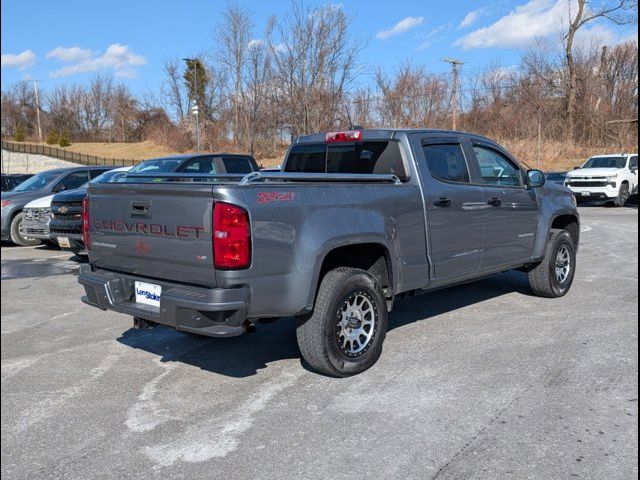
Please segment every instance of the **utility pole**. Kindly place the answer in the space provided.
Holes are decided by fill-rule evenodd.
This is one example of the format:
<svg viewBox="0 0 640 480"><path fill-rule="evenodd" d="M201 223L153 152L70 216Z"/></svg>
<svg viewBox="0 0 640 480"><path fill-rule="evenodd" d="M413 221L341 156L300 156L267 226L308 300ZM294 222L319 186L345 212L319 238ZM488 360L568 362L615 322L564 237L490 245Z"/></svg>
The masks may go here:
<svg viewBox="0 0 640 480"><path fill-rule="evenodd" d="M444 58L443 61L447 63L451 64L452 70L452 129L455 130L457 129L457 97L459 76L459 72L458 67L466 63L456 59Z"/></svg>
<svg viewBox="0 0 640 480"><path fill-rule="evenodd" d="M194 100L194 105L190 109L191 113L195 115L196 119L196 151L199 152L200 150L200 134L199 119L198 90L198 75L199 77L198 68L199 61L194 58L184 58L183 60L187 62L187 68L189 68L190 63L193 68L194 82L194 88L195 92L193 102Z"/></svg>
<svg viewBox="0 0 640 480"><path fill-rule="evenodd" d="M38 90L37 84L37 80L33 80L36 105L37 126L39 138L40 142L44 141L43 140L41 125L40 114L40 106Z"/></svg>

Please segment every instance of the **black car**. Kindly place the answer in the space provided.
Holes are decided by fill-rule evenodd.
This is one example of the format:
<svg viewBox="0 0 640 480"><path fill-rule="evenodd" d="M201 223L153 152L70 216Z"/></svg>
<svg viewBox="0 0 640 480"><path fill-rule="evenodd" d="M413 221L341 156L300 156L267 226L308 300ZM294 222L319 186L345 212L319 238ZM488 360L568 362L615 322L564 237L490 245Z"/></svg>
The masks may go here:
<svg viewBox="0 0 640 480"><path fill-rule="evenodd" d="M206 154L187 154L146 160L131 169L127 174L146 173L176 173L199 174L246 174L260 170L254 158L249 155L245 155L221 153L216 154L208 153Z"/></svg>
<svg viewBox="0 0 640 480"><path fill-rule="evenodd" d="M545 178L547 182L558 184L563 186L567 177L567 173L565 172L546 172L545 174Z"/></svg>
<svg viewBox="0 0 640 480"><path fill-rule="evenodd" d="M12 190L21 183L29 178L33 176L33 174L1 174L1 192L8 192Z"/></svg>

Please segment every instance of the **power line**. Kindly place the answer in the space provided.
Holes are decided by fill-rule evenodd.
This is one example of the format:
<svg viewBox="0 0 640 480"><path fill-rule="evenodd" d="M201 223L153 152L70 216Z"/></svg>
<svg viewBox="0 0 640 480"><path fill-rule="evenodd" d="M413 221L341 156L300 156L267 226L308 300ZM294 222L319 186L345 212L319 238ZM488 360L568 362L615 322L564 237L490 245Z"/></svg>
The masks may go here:
<svg viewBox="0 0 640 480"><path fill-rule="evenodd" d="M34 79L33 82L34 86L34 90L36 105L36 113L38 133L40 142L43 142L43 138L42 134L40 114L40 107L39 96L38 91L37 80Z"/></svg>
<svg viewBox="0 0 640 480"><path fill-rule="evenodd" d="M450 64L452 69L452 129L456 131L457 123L457 102L459 67L465 63L459 60L455 59L448 58L444 58L443 61Z"/></svg>

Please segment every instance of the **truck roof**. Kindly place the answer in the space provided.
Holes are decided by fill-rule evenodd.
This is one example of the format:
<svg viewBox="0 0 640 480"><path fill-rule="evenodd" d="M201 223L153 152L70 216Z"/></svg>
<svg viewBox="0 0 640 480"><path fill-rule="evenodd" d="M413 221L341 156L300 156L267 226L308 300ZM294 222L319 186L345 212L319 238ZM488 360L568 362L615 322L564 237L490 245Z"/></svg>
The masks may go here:
<svg viewBox="0 0 640 480"><path fill-rule="evenodd" d="M206 157L213 156L218 157L222 156L229 157L235 157L242 158L253 157L249 154L243 154L220 152L201 152L197 153L187 153L181 154L169 155L162 157L149 158L142 161L153 161L167 159L191 159L201 157Z"/></svg>

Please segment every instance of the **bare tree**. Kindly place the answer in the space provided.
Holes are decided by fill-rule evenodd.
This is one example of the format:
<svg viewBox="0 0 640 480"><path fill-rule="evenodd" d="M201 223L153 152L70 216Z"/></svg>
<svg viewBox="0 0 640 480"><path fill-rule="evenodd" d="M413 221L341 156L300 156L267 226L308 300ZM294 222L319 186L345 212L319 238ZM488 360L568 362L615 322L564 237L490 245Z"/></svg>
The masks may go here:
<svg viewBox="0 0 640 480"><path fill-rule="evenodd" d="M568 73L568 81L566 99L566 106L568 129L568 140L573 144L575 137L575 107L578 77L574 55L574 47L576 34L586 25L599 19L606 19L618 25L622 25L637 22L637 0L619 0L598 2L586 0L577 0L577 8L570 21L564 44L566 61Z"/></svg>
<svg viewBox="0 0 640 480"><path fill-rule="evenodd" d="M176 118L180 121L187 115L188 103L187 98L188 94L185 89L182 77L179 67L179 61L175 59L171 60L165 60L163 68L166 76L165 82L162 89L162 95L165 101L173 111Z"/></svg>
<svg viewBox="0 0 640 480"><path fill-rule="evenodd" d="M233 134L234 141L238 144L240 137L240 106L243 100L243 88L242 77L245 66L252 26L251 14L240 5L230 4L223 13L223 21L217 28L215 36L219 44L218 59L232 77L234 81L233 94L233 109L234 113Z"/></svg>
<svg viewBox="0 0 640 480"><path fill-rule="evenodd" d="M343 115L339 107L344 103L347 88L354 77L357 57L362 46L357 44L350 39L349 32L351 21L346 14L339 6L329 5L312 9L304 7L302 2L293 0L289 15L279 21L272 17L267 29L267 39L272 55L277 82L282 93L281 98L286 106L287 117L285 121L290 125L294 135L311 131L334 128L337 122Z"/></svg>
<svg viewBox="0 0 640 480"><path fill-rule="evenodd" d="M245 75L246 90L244 107L245 121L245 132L248 139L248 144L249 152L253 154L255 150L256 137L261 133L268 129L268 123L269 111L264 108L268 100L268 93L272 86L271 56L268 49L264 42L255 42L249 46L247 56L247 64L245 70Z"/></svg>

